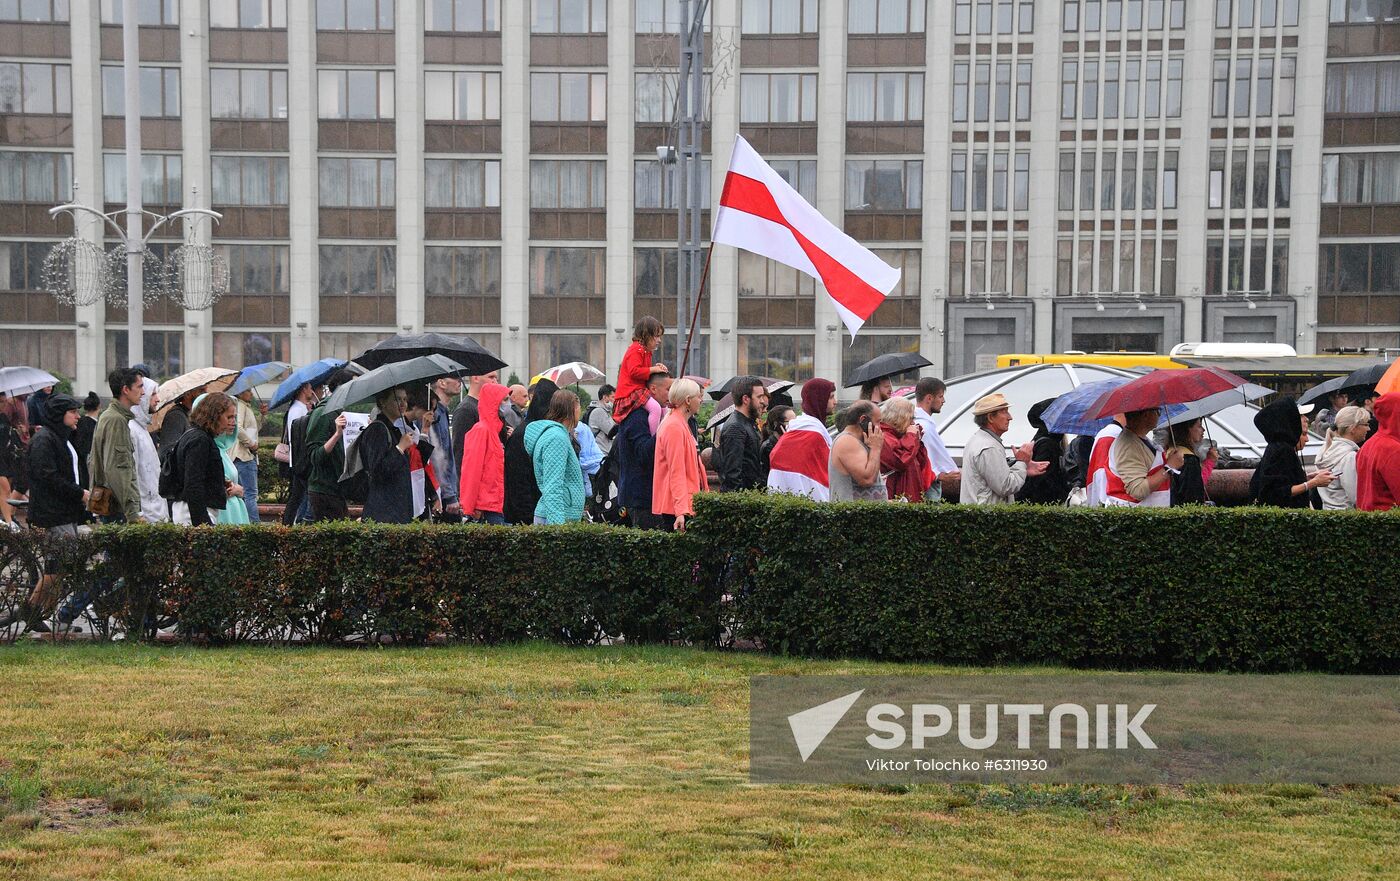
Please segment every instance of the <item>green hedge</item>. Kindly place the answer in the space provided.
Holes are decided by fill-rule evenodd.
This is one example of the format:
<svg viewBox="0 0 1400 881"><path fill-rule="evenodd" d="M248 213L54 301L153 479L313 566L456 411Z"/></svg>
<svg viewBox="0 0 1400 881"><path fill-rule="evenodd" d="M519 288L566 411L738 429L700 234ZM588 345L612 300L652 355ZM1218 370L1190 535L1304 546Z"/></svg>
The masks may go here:
<svg viewBox="0 0 1400 881"><path fill-rule="evenodd" d="M743 495L705 497L697 505L697 521L708 536L725 537L748 572L733 611L737 634L777 651L819 656L865 656L892 660L933 659L955 663L1048 662L1080 666L1252 670L1400 671L1400 515L1242 509L1094 510L1023 506L897 505L874 503L817 504L798 499Z"/></svg>
<svg viewBox="0 0 1400 881"><path fill-rule="evenodd" d="M606 527L377 526L347 523L295 528L108 527L67 548L58 563L79 580L122 579L101 609L138 634L143 621L174 614L186 638L215 642L247 639L337 642L352 634L414 644L440 638L491 643L532 637L587 644L609 637L715 645L736 641L779 653L979 664L1022 662L1101 667L1271 671L1400 672L1400 515L1253 509L1077 510L1023 506L979 508L950 505L834 504L744 494L700 497L692 530L685 536ZM41 551L30 534L0 533L0 602L9 603L35 578Z"/></svg>
<svg viewBox="0 0 1400 881"><path fill-rule="evenodd" d="M141 633L143 622L174 616L187 639L215 642L247 640L337 642L353 635L368 639L391 637L396 643L420 643L437 638L492 643L536 637L581 645L619 636L631 642L677 641L707 644L717 642L718 598L714 568L694 565L700 550L692 538L590 525L548 528L419 525L399 527L344 522L319 526L189 529L172 526L106 527L77 542L63 543L63 569L85 582L109 581L118 585L97 609L103 617L112 614L129 634ZM11 574L0 580L0 601L9 606L28 588L44 549L28 534L0 534L0 569Z"/></svg>

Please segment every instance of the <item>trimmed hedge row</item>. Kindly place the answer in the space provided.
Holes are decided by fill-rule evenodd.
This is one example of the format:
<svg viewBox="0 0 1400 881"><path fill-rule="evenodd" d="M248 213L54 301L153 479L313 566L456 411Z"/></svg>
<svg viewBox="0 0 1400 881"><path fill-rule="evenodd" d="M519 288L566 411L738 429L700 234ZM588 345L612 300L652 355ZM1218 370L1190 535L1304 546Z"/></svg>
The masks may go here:
<svg viewBox="0 0 1400 881"><path fill-rule="evenodd" d="M1400 672L1400 515L1195 507L1147 510L901 505L870 503L818 504L792 498L732 495L705 497L697 507L697 522L709 536L743 537L737 550L749 575L732 611L739 635L775 650L819 657L863 656L894 660L929 659L973 665L1023 661L1115 668L1142 667L1256 671L1305 670Z"/></svg>
<svg viewBox="0 0 1400 881"><path fill-rule="evenodd" d="M681 535L580 524L566 527L392 526L346 523L301 527L186 529L170 526L105 528L64 548L54 562L77 581L118 584L97 606L136 635L150 622L174 615L187 638L203 641L292 640L333 643L352 635L416 644L437 638L493 643L534 637L584 645L609 637L713 645L739 640L779 653L981 664L1036 662L1101 667L1269 671L1400 672L1400 515L1254 509L1089 510L1017 506L982 508L953 505L817 504L794 498L743 494L701 497L691 532ZM36 579L42 549L29 534L0 534L0 604L8 606Z"/></svg>
<svg viewBox="0 0 1400 881"><path fill-rule="evenodd" d="M114 616L128 634L141 634L152 621L175 617L185 638L213 642L249 640L340 642L353 635L371 642L383 636L409 645L439 638L490 643L540 638L581 645L620 635L630 642L680 641L705 644L717 642L718 600L714 571L693 563L700 555L696 541L666 534L588 525L551 528L416 525L399 527L344 522L317 526L189 529L172 526L106 527L81 540L59 543L62 569L82 582L116 584L97 605L98 617ZM7 607L19 598L46 548L22 534L0 535L0 566L12 574L0 579L0 603Z"/></svg>

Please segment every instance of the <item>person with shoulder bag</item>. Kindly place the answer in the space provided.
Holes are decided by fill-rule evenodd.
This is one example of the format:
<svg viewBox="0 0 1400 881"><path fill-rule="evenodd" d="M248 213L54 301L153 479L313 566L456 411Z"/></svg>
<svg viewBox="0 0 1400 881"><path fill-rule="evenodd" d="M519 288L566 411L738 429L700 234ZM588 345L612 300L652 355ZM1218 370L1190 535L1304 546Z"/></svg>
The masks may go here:
<svg viewBox="0 0 1400 881"><path fill-rule="evenodd" d="M129 425L134 416L133 409L140 401L144 390L141 375L133 368L117 368L108 375L108 382L113 398L100 415L94 434L92 451L89 460L90 491L87 510L103 522L144 522L137 476L136 456Z"/></svg>

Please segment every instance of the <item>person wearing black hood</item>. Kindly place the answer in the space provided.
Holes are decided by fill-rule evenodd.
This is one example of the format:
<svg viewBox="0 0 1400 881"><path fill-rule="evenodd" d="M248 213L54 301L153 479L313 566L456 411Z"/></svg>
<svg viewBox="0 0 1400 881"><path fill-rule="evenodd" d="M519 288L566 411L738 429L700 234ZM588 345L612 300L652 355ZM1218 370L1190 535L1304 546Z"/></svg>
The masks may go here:
<svg viewBox="0 0 1400 881"><path fill-rule="evenodd" d="M47 535L56 539L76 539L78 527L86 518L85 506L89 495L81 483L79 456L71 440L79 418L80 403L68 395L59 393L48 397L44 404L43 419L30 442L27 461L30 485L29 521L32 526L44 529ZM26 602L0 617L0 629L21 618L27 621L31 630L42 632L49 630L42 620L55 599L51 594L59 574L50 571L45 573ZM75 614L60 623L69 627Z"/></svg>
<svg viewBox="0 0 1400 881"><path fill-rule="evenodd" d="M540 492L534 473L533 462L525 447L525 429L532 421L545 419L552 397L559 387L549 379L541 379L534 387L525 418L505 442L504 462L505 478L504 518L508 524L530 524L534 522L535 510L540 498Z"/></svg>
<svg viewBox="0 0 1400 881"><path fill-rule="evenodd" d="M1048 462L1048 467L1043 474L1028 476L1022 488L1016 495L1017 501L1035 504L1061 505L1065 503L1069 493L1068 479L1062 468L1062 455L1064 451L1064 434L1050 432L1043 420L1043 413L1056 399L1050 398L1039 402L1032 406L1027 417L1036 430L1033 440L1032 460Z"/></svg>
<svg viewBox="0 0 1400 881"><path fill-rule="evenodd" d="M1250 482L1250 498L1255 504L1291 508L1308 508L1316 495L1315 488L1331 484L1333 477L1331 472L1323 469L1308 478L1297 453L1307 439L1296 401L1291 397L1283 397L1262 408L1254 417L1254 423L1267 441L1267 448Z"/></svg>

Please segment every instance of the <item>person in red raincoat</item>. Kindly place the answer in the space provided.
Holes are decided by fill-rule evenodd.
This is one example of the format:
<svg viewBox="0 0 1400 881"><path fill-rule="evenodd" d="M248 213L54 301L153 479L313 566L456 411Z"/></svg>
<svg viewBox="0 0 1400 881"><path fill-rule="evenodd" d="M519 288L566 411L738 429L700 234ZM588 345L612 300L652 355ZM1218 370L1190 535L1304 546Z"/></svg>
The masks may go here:
<svg viewBox="0 0 1400 881"><path fill-rule="evenodd" d="M1356 459L1357 485L1357 509L1371 511L1388 511L1400 504L1400 392L1382 395L1374 404L1374 413L1379 428L1361 447Z"/></svg>
<svg viewBox="0 0 1400 881"><path fill-rule="evenodd" d="M884 442L880 454L880 469L885 475L886 488L890 499L920 502L932 482L934 474L921 434L921 429L914 421L914 404L906 398L897 396L881 403L881 429L884 435Z"/></svg>
<svg viewBox="0 0 1400 881"><path fill-rule="evenodd" d="M506 386L489 382L479 391L478 420L465 435L463 443L463 457L459 470L459 493L458 500L463 517L495 525L504 525L505 469L505 451L500 438L502 427L500 409L509 392Z"/></svg>

